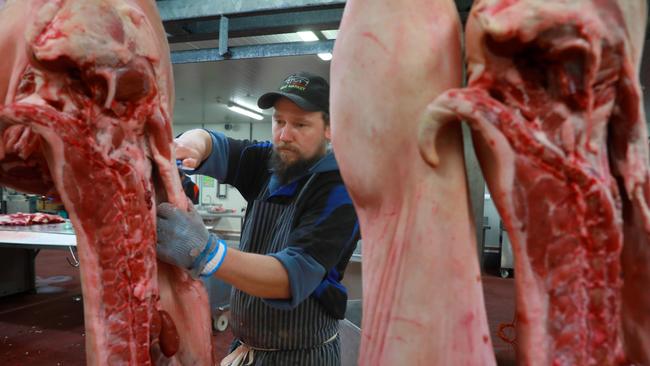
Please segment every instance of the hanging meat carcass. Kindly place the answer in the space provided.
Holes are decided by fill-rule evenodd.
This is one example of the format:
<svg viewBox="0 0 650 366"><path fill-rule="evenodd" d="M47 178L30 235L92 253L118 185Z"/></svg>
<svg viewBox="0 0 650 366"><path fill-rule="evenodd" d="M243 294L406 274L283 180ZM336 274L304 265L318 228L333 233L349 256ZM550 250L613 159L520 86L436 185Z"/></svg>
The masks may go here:
<svg viewBox="0 0 650 366"><path fill-rule="evenodd" d="M363 298L362 341L359 359L361 365L495 365L485 312L475 238L468 201L460 124L449 124L437 132L436 145L441 158L434 170L420 157L417 142L419 123L429 103L444 91L461 85L462 73L460 21L453 0L348 0L335 46L331 70L331 109L333 144L342 174L358 213L363 241Z"/></svg>
<svg viewBox="0 0 650 366"><path fill-rule="evenodd" d="M435 143L440 130L461 119L466 120L474 130L473 136L479 159L494 201L507 228L514 250L517 297L516 319L518 362L523 365L650 365L650 212L648 208L650 189L646 124L638 75L645 32L647 8L645 0L578 0L552 1L530 0L482 0L475 2L467 24L466 41L469 81L468 88L448 91L431 104L432 117L423 124L420 143L423 156L435 170L447 156Z"/></svg>
<svg viewBox="0 0 650 366"><path fill-rule="evenodd" d="M0 134L0 184L27 192L60 195L75 229L80 259L86 333L86 356L88 365L146 365L155 364L208 365L213 363L208 300L203 285L178 269L155 261L155 210L157 201L167 201L185 209L188 203L182 191L171 148L171 119L173 107L173 81L166 36L153 0L18 0L6 2L0 11Z"/></svg>

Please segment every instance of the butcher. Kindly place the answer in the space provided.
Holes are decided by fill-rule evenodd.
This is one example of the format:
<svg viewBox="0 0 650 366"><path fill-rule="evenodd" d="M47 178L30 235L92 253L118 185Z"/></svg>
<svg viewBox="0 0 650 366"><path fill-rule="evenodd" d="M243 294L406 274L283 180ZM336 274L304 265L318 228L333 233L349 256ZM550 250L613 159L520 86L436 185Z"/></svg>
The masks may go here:
<svg viewBox="0 0 650 366"><path fill-rule="evenodd" d="M359 236L357 217L350 198L342 180L334 154L329 148L330 131L329 116L329 83L322 77L304 71L287 76L277 90L262 95L257 102L261 109L273 108L272 143L231 139L218 132L200 129L187 131L175 140L176 157L195 173L210 176L237 189L248 202L239 249L228 248L225 242L207 230L196 211L187 213L167 203L158 207L158 255L160 259L183 268L196 277L216 277L232 285L234 289L231 296L231 324L235 338L229 355L222 361L222 366L240 363L256 365L340 365L340 346L338 334L338 320L344 317L347 300L346 288L340 283Z"/></svg>

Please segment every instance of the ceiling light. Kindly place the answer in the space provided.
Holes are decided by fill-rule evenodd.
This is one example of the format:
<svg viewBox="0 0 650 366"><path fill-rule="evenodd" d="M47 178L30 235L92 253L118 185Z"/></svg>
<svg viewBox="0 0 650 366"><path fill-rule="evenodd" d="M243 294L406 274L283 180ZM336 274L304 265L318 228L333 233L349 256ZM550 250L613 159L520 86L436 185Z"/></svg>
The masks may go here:
<svg viewBox="0 0 650 366"><path fill-rule="evenodd" d="M319 58L325 61L327 61L331 60L333 56L331 52L330 54L329 52L327 53L319 53L317 54Z"/></svg>
<svg viewBox="0 0 650 366"><path fill-rule="evenodd" d="M301 31L297 32L298 36L305 42L316 41L318 40L318 37L311 31Z"/></svg>
<svg viewBox="0 0 650 366"><path fill-rule="evenodd" d="M323 36L329 40L335 39L337 38L338 30L322 30L320 31Z"/></svg>
<svg viewBox="0 0 650 366"><path fill-rule="evenodd" d="M241 98L234 98L229 102L232 104L240 106L244 108L245 109L261 114L263 113L263 110L261 109L256 105L254 105L250 103L246 100Z"/></svg>
<svg viewBox="0 0 650 366"><path fill-rule="evenodd" d="M257 120L261 120L265 117L257 113L251 111L240 106L236 105L232 103L228 103L228 107L230 110L235 112Z"/></svg>

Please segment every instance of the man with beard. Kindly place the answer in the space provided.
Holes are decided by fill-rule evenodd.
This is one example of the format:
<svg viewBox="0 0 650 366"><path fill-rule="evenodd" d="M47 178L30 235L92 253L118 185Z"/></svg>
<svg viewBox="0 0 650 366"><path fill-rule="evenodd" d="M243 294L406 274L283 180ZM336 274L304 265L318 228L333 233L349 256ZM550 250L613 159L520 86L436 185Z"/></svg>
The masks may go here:
<svg viewBox="0 0 650 366"><path fill-rule="evenodd" d="M264 94L258 100L259 107L265 109L273 107L272 143L230 139L215 131L191 130L176 138L176 155L186 167L195 168L194 173L211 176L238 189L248 203L239 249L228 248L224 242L206 230L200 217L195 211L184 213L168 204L158 206L158 255L160 259L187 269L192 275L206 277L214 276L234 286L231 296L231 324L235 339L230 354L222 364L283 365L340 365L340 347L338 335L338 320L344 317L347 299L346 289L340 282L359 236L357 218L350 198L343 184L334 155L327 146L330 136L329 113L329 85L323 77L303 72L288 76L277 91Z"/></svg>

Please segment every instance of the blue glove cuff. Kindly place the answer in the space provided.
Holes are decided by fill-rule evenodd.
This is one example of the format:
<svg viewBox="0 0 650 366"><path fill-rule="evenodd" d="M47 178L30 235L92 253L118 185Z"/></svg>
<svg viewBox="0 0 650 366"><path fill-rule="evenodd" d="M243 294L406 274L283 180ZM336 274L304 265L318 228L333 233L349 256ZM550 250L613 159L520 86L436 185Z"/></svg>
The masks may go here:
<svg viewBox="0 0 650 366"><path fill-rule="evenodd" d="M219 269L223 262L227 253L227 245L223 239L217 239L217 245L214 251L210 253L210 256L201 272L200 276L206 278L210 277Z"/></svg>

